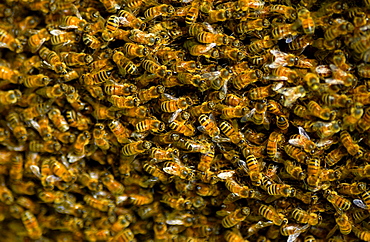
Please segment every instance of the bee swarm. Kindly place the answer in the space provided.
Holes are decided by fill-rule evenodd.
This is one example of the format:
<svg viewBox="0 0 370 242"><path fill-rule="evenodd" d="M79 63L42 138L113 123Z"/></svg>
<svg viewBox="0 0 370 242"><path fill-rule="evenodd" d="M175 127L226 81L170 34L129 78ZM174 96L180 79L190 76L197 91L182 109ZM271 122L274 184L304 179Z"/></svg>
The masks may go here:
<svg viewBox="0 0 370 242"><path fill-rule="evenodd" d="M259 0L217 1L183 0L75 0L6 0L0 6L0 233L3 241L229 241L370 241L370 191L367 187L370 176L370 54L370 0L358 2L302 0L263 1Z"/></svg>

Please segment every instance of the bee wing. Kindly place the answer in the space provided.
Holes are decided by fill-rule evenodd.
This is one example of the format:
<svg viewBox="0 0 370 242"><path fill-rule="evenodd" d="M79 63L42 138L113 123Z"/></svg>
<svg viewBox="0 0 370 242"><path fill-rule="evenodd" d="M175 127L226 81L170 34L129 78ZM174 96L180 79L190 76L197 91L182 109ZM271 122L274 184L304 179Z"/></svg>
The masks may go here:
<svg viewBox="0 0 370 242"><path fill-rule="evenodd" d="M205 53L212 49L212 48L216 46L216 43L212 43L208 44L206 48L203 48L205 49L199 52L201 53Z"/></svg>
<svg viewBox="0 0 370 242"><path fill-rule="evenodd" d="M306 132L303 127L298 127L298 130L300 135L306 137L309 141L310 139L310 138L308 134Z"/></svg>
<svg viewBox="0 0 370 242"><path fill-rule="evenodd" d="M331 70L328 65L320 65L318 66L317 66L315 70L317 74L322 75L330 75L332 71Z"/></svg>
<svg viewBox="0 0 370 242"><path fill-rule="evenodd" d="M212 141L217 143L222 142L230 142L230 139L228 138L223 137L219 136L216 136L212 138Z"/></svg>
<svg viewBox="0 0 370 242"><path fill-rule="evenodd" d="M34 120L33 119L28 122L32 125L32 127L38 131L39 133L40 131L40 127L38 123Z"/></svg>
<svg viewBox="0 0 370 242"><path fill-rule="evenodd" d="M166 99L171 100L177 100L179 99L169 94L165 93L163 95Z"/></svg>
<svg viewBox="0 0 370 242"><path fill-rule="evenodd" d="M61 181L63 180L59 177L54 175L50 175L46 177L46 181L49 182L54 183L52 182Z"/></svg>
<svg viewBox="0 0 370 242"><path fill-rule="evenodd" d="M252 117L256 110L254 107L252 110L241 118L240 122L247 122L248 121L250 117Z"/></svg>
<svg viewBox="0 0 370 242"><path fill-rule="evenodd" d="M296 39L298 35L292 35L294 36L289 36L287 37L285 42L287 43L291 43L292 42Z"/></svg>
<svg viewBox="0 0 370 242"><path fill-rule="evenodd" d="M220 93L224 94L225 97L226 95L228 90L227 87L228 80L225 80L223 85L220 90Z"/></svg>
<svg viewBox="0 0 370 242"><path fill-rule="evenodd" d="M271 75L267 75L269 76L264 76L263 79L268 80L272 80L276 81L279 80L283 80L285 81L289 79L288 77L284 76L279 76Z"/></svg>
<svg viewBox="0 0 370 242"><path fill-rule="evenodd" d="M272 90L276 92L277 91L283 87L284 86L284 82L278 82L274 84L271 88Z"/></svg>
<svg viewBox="0 0 370 242"><path fill-rule="evenodd" d="M353 201L353 205L354 204L359 207L363 209L369 209L368 207L362 200L358 199L354 199Z"/></svg>
<svg viewBox="0 0 370 242"><path fill-rule="evenodd" d="M170 123L174 121L180 113L181 113L182 109L179 109L177 110L173 113L168 121L168 123Z"/></svg>
<svg viewBox="0 0 370 242"><path fill-rule="evenodd" d="M304 232L309 228L309 224L304 225L303 227L299 228L298 227L294 234L288 236L287 242L292 242L296 241L296 240L299 236L300 234Z"/></svg>
<svg viewBox="0 0 370 242"><path fill-rule="evenodd" d="M200 76L203 76L201 77L212 81L213 80L214 80L219 77L221 72L219 71L213 71L215 72L210 72L204 73Z"/></svg>
<svg viewBox="0 0 370 242"><path fill-rule="evenodd" d="M179 219L169 219L171 220L166 220L166 223L169 225L182 225L184 224L183 220Z"/></svg>
<svg viewBox="0 0 370 242"><path fill-rule="evenodd" d="M332 230L331 228L331 232L330 230L326 237L326 239L328 239L332 237L338 228L339 227L337 223L333 228Z"/></svg>
<svg viewBox="0 0 370 242"><path fill-rule="evenodd" d="M222 172L218 174L217 173L217 177L223 180L225 180L231 178L235 173L234 169L233 171L230 171Z"/></svg>
<svg viewBox="0 0 370 242"><path fill-rule="evenodd" d="M127 26L131 23L124 17L119 17L119 20L120 24L124 26Z"/></svg>
<svg viewBox="0 0 370 242"><path fill-rule="evenodd" d="M33 174L39 178L43 177L42 176L40 170L40 168L38 166L34 165L30 165L30 167L29 167Z"/></svg>
<svg viewBox="0 0 370 242"><path fill-rule="evenodd" d="M176 175L178 174L177 169L177 167L173 166L167 166L169 167L165 167L164 166L163 171L171 175Z"/></svg>
<svg viewBox="0 0 370 242"><path fill-rule="evenodd" d="M72 153L68 153L67 158L68 158L68 162L70 163L74 163L80 160L85 157L85 154L83 154L79 156L75 155Z"/></svg>
<svg viewBox="0 0 370 242"><path fill-rule="evenodd" d="M207 131L204 126L198 126L197 128L200 132L204 133L208 132Z"/></svg>
<svg viewBox="0 0 370 242"><path fill-rule="evenodd" d="M54 30L50 30L49 33L55 36L57 36L62 35L68 33L65 31L57 29L52 29Z"/></svg>
<svg viewBox="0 0 370 242"><path fill-rule="evenodd" d="M217 33L211 25L207 22L203 22L203 26L204 26L206 30L214 34L216 34Z"/></svg>

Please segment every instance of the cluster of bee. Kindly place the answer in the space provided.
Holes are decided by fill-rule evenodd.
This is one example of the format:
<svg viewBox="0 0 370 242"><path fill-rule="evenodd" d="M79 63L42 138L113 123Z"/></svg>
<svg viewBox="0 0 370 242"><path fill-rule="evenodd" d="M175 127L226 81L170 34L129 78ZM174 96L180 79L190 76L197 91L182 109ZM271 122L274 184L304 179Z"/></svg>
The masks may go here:
<svg viewBox="0 0 370 242"><path fill-rule="evenodd" d="M6 0L0 6L0 219L2 241L187 241L311 241L370 241L370 191L367 183L370 176L370 89L370 0L359 2L300 0L239 0L235 1L163 0Z"/></svg>

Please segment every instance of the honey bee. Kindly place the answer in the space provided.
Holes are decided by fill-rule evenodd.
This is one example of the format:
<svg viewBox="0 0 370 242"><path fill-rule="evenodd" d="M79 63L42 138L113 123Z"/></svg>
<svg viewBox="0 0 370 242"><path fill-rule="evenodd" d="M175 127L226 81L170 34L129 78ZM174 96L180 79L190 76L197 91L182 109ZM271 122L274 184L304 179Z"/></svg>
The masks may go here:
<svg viewBox="0 0 370 242"><path fill-rule="evenodd" d="M166 162L163 167L163 171L167 173L168 174L173 175L185 180L192 180L195 175L193 170L190 168L179 162Z"/></svg>
<svg viewBox="0 0 370 242"><path fill-rule="evenodd" d="M274 12L279 14L284 15L285 18L292 20L296 19L297 15L296 11L293 7L282 5L272 5L269 10L272 12Z"/></svg>
<svg viewBox="0 0 370 242"><path fill-rule="evenodd" d="M282 144L284 141L284 136L280 133L275 131L270 134L270 135L267 142L267 146L266 148L267 154L271 159L275 161L278 160L281 155L279 151L278 150L278 146Z"/></svg>
<svg viewBox="0 0 370 242"><path fill-rule="evenodd" d="M296 192L295 190L296 189L291 186L286 184L271 184L266 187L266 189L268 194L270 195L277 196L290 197L294 197Z"/></svg>
<svg viewBox="0 0 370 242"><path fill-rule="evenodd" d="M349 195L358 195L366 191L366 183L362 182L355 182L351 184L347 183L340 183L337 188L337 191L342 194Z"/></svg>
<svg viewBox="0 0 370 242"><path fill-rule="evenodd" d="M144 28L145 27L145 23L140 18L136 18L131 12L124 10L119 10L117 14L120 19L120 25L123 27L128 27L136 29Z"/></svg>
<svg viewBox="0 0 370 242"><path fill-rule="evenodd" d="M130 108L137 107L140 105L140 101L137 97L129 96L124 96L112 95L106 98L110 102L115 106L113 107L122 108Z"/></svg>
<svg viewBox="0 0 370 242"><path fill-rule="evenodd" d="M49 120L48 118L44 116L45 117L41 117L37 122L33 120L29 121L31 124L38 132L45 141L51 140L53 138L52 133L53 135L53 130L49 124Z"/></svg>
<svg viewBox="0 0 370 242"><path fill-rule="evenodd" d="M271 48L275 43L275 41L269 38L271 37L267 36L262 39L258 39L253 41L247 48L250 53L252 54L256 54L261 52L266 49Z"/></svg>
<svg viewBox="0 0 370 242"><path fill-rule="evenodd" d="M222 219L222 226L226 228L230 228L245 220L245 219L250 213L250 208L248 207L242 207L244 208L237 209L233 212L228 215Z"/></svg>
<svg viewBox="0 0 370 242"><path fill-rule="evenodd" d="M36 53L41 47L45 42L50 40L51 36L47 29L44 28L40 30L35 34L29 37L28 41L28 45L32 53Z"/></svg>
<svg viewBox="0 0 370 242"><path fill-rule="evenodd" d="M121 52L118 51L113 54L113 61L117 64L120 74L124 76L127 74L136 74L137 72L137 66L130 60ZM120 90L122 90L118 88L119 84L114 84L116 85L110 84L109 83L109 87L113 88L114 87L118 87L114 89ZM118 95L125 95L123 94L115 94ZM136 93L136 91L138 89L134 89ZM110 82L112 81L108 81L107 83ZM130 84L125 84L128 85ZM122 92L117 92L120 93ZM114 94L109 94L112 95Z"/></svg>
<svg viewBox="0 0 370 242"><path fill-rule="evenodd" d="M87 117L83 115L79 112L73 111L75 110L70 110L66 111L66 117L68 124L69 122L70 127L75 127L79 130L87 130L88 128L88 126L91 122L91 120Z"/></svg>
<svg viewBox="0 0 370 242"><path fill-rule="evenodd" d="M244 116L242 117L241 122L251 121L252 122L257 125L263 125L268 131L270 122L267 117L267 106L266 102L257 102L252 110Z"/></svg>
<svg viewBox="0 0 370 242"><path fill-rule="evenodd" d="M18 71L13 69L11 69L5 66L0 66L0 78L8 81L12 83L17 84L21 83L22 77Z"/></svg>
<svg viewBox="0 0 370 242"><path fill-rule="evenodd" d="M191 202L189 199L185 199L182 197L176 197L172 195L168 194L164 194L161 201L162 202L166 204L172 208L177 210L181 210L190 209L191 207Z"/></svg>
<svg viewBox="0 0 370 242"><path fill-rule="evenodd" d="M124 187L121 183L114 179L113 175L108 173L103 173L100 178L105 187L114 195L122 195L125 189Z"/></svg>
<svg viewBox="0 0 370 242"><path fill-rule="evenodd" d="M85 33L84 33L82 37L82 40L84 44L90 48L95 50L103 48L105 45L105 43L104 43L96 37L92 35Z"/></svg>
<svg viewBox="0 0 370 242"><path fill-rule="evenodd" d="M65 118L61 115L61 111L57 108L53 108L49 111L48 116L49 118L58 130L64 133L65 132L69 130L69 126Z"/></svg>
<svg viewBox="0 0 370 242"><path fill-rule="evenodd" d="M42 236L42 231L40 227L37 218L29 211L27 210L23 212L23 213L21 216L22 223L23 223L27 231L28 235L31 239L40 239Z"/></svg>
<svg viewBox="0 0 370 242"><path fill-rule="evenodd" d="M207 17L206 22L211 23L222 22L226 21L232 17L232 13L229 10L225 9L220 9L218 10L210 10L208 13L208 19Z"/></svg>
<svg viewBox="0 0 370 242"><path fill-rule="evenodd" d="M106 82L104 88L105 93L109 95L118 95L129 96L137 93L137 87L133 84L125 83L123 84L114 82L113 80L110 80ZM143 100L139 95L139 99L142 101Z"/></svg>
<svg viewBox="0 0 370 242"><path fill-rule="evenodd" d="M351 156L357 156L355 157L362 156L363 154L363 152L360 146L354 142L350 134L346 131L342 131L340 135L340 139L347 151Z"/></svg>
<svg viewBox="0 0 370 242"><path fill-rule="evenodd" d="M20 98L21 100L22 93L17 89L13 90L5 91L0 91L0 104L5 105L3 106L8 105L15 104Z"/></svg>
<svg viewBox="0 0 370 242"><path fill-rule="evenodd" d="M43 202L48 203L62 204L65 201L66 197L65 193L61 191L42 191L38 193L38 196Z"/></svg>
<svg viewBox="0 0 370 242"><path fill-rule="evenodd" d="M100 71L95 73L91 73L83 74L80 78L81 84L86 85L97 85L103 83L104 83L108 80L109 80L112 74L112 72L106 70L102 70Z"/></svg>
<svg viewBox="0 0 370 242"><path fill-rule="evenodd" d="M238 183L233 179L230 178L226 180L225 185L228 190L233 193L238 195L241 198L248 198L251 191L248 186L245 185L243 186Z"/></svg>
<svg viewBox="0 0 370 242"><path fill-rule="evenodd" d="M292 24L281 24L277 26L272 28L272 36L273 40L279 40L287 38L286 39L286 43L288 43L292 42L292 37L290 36L294 36L298 34L297 30L296 32L296 27L294 23Z"/></svg>
<svg viewBox="0 0 370 242"><path fill-rule="evenodd" d="M81 155L85 154L85 147L89 144L91 137L90 133L88 131L84 131L77 136L76 140L72 146L73 146L74 153L77 155Z"/></svg>
<svg viewBox="0 0 370 242"><path fill-rule="evenodd" d="M90 55L84 53L68 52L61 52L60 55L62 61L68 66L89 65L93 60L93 57Z"/></svg>
<svg viewBox="0 0 370 242"><path fill-rule="evenodd" d="M162 77L170 76L172 75L172 71L168 70L166 66L164 65L162 65L162 66L153 61L149 60L144 60L142 63L143 68L147 71L154 74L159 75L157 76Z"/></svg>
<svg viewBox="0 0 370 242"><path fill-rule="evenodd" d="M84 195L83 199L86 203L89 206L103 212L107 212L109 209L114 207L114 203L110 200L101 198L97 199L90 195Z"/></svg>
<svg viewBox="0 0 370 242"><path fill-rule="evenodd" d="M164 172L155 165L150 163L145 163L147 164L144 164L143 168L145 171L153 176L158 178L161 182L165 183L165 184L169 182L170 180L165 172Z"/></svg>
<svg viewBox="0 0 370 242"><path fill-rule="evenodd" d="M267 219L272 221L275 225L280 226L284 224L287 224L288 220L283 214L279 213L275 210L275 208L270 205L269 206L262 204L259 209L259 214Z"/></svg>
<svg viewBox="0 0 370 242"><path fill-rule="evenodd" d="M250 71L245 71L234 78L233 77L232 82L235 88L239 90L240 90L255 82L257 82L262 75L262 72L258 70L248 70Z"/></svg>
<svg viewBox="0 0 370 242"><path fill-rule="evenodd" d="M123 47L124 52L127 57L131 58L140 57L144 57L148 55L148 50L145 46L141 45L139 45L132 43L125 43L125 44Z"/></svg>
<svg viewBox="0 0 370 242"><path fill-rule="evenodd" d="M149 157L155 159L156 162L159 162L168 160L172 160L177 157L179 156L179 150L175 148L169 148L165 150L158 148L152 148L149 154Z"/></svg>
<svg viewBox="0 0 370 242"><path fill-rule="evenodd" d="M254 100L262 100L270 96L272 96L276 94L276 90L277 91L282 87L282 83L274 83L267 86L264 86L253 88L248 91L248 95L249 99Z"/></svg>
<svg viewBox="0 0 370 242"><path fill-rule="evenodd" d="M270 26L270 21L269 23L268 19L257 19L255 20L243 21L238 24L235 29L235 31L239 34L247 34L252 31L259 31ZM271 45L270 47L272 47ZM267 48L269 48L268 46Z"/></svg>
<svg viewBox="0 0 370 242"><path fill-rule="evenodd" d="M325 31L324 36L325 40L331 41L342 35L346 35L348 33L352 32L354 29L354 27L352 23L342 20L340 22L338 21L336 22L332 25Z"/></svg>
<svg viewBox="0 0 370 242"><path fill-rule="evenodd" d="M22 180L23 174L23 165L24 161L23 160L23 156L21 155L15 155L12 159L12 161L9 172L9 178L14 181L17 181Z"/></svg>
<svg viewBox="0 0 370 242"><path fill-rule="evenodd" d="M33 87L43 87L47 85L51 80L50 78L42 74L37 74L39 75L29 75L25 76L20 79L21 82L24 86L32 88ZM40 91L41 93L43 92L41 91Z"/></svg>
<svg viewBox="0 0 370 242"><path fill-rule="evenodd" d="M306 164L305 163L305 159L306 161L307 154L299 148L295 147L291 145L287 145L283 147L285 148L284 149L287 154L287 155L296 160L300 163Z"/></svg>
<svg viewBox="0 0 370 242"><path fill-rule="evenodd" d="M307 176L305 172L304 173L301 167L296 165L294 162L287 160L284 161L285 170L291 177L298 180L302 180L306 179Z"/></svg>
<svg viewBox="0 0 370 242"><path fill-rule="evenodd" d="M361 240L366 241L370 240L370 233L369 231L362 228L358 225L356 225L352 227L352 230L357 237Z"/></svg>
<svg viewBox="0 0 370 242"><path fill-rule="evenodd" d="M80 35L78 35L72 32L67 32L56 30L51 30L50 33L51 31L50 41L52 45L56 47L56 49L58 49L69 44L71 44L78 43L81 39Z"/></svg>
<svg viewBox="0 0 370 242"><path fill-rule="evenodd" d="M18 141L25 142L28 138L28 134L26 128L20 118L20 116L17 112L11 111L6 117L6 121L7 121L12 132Z"/></svg>
<svg viewBox="0 0 370 242"><path fill-rule="evenodd" d="M370 128L370 108L366 108L362 117L358 122L357 125L357 130L361 131L359 132L364 132Z"/></svg>
<svg viewBox="0 0 370 242"><path fill-rule="evenodd" d="M130 225L130 221L127 217L129 216L124 215L120 215L117 217L117 221L112 224L111 230L115 233L117 233L123 230L129 226Z"/></svg>
<svg viewBox="0 0 370 242"><path fill-rule="evenodd" d="M251 155L246 156L246 164L249 171L249 175L251 180L256 186L260 186L261 184L262 176L261 169L262 171L261 165L253 154L249 154Z"/></svg>
<svg viewBox="0 0 370 242"><path fill-rule="evenodd" d="M310 11L307 9L303 7L300 9L299 9L297 14L298 16L298 20L300 24L302 27L304 33L308 35L311 34L313 34L315 29L315 23Z"/></svg>
<svg viewBox="0 0 370 242"><path fill-rule="evenodd" d="M336 214L335 216L335 220L339 228L341 233L345 235L349 234L352 230L352 225L348 217L345 213L340 213L342 214Z"/></svg>
<svg viewBox="0 0 370 242"><path fill-rule="evenodd" d="M250 110L244 106L237 106L235 107L227 107L222 109L221 112L222 113L220 117L220 118L225 119L241 118L242 117L247 114Z"/></svg>
<svg viewBox="0 0 370 242"><path fill-rule="evenodd" d="M99 183L98 176L95 172L91 172L90 174L86 173L83 173L78 176L78 182L82 184L81 185L88 188L89 190L94 191L100 191L103 189L101 184Z"/></svg>
<svg viewBox="0 0 370 242"><path fill-rule="evenodd" d="M321 216L316 214L317 213L310 213L306 211L296 208L292 213L293 218L298 222L308 224L314 226L320 223L321 222L322 218Z"/></svg>
<svg viewBox="0 0 370 242"><path fill-rule="evenodd" d="M87 23L86 20L73 16L62 16L62 17L59 22L59 28L66 29L76 29L82 31L83 31Z"/></svg>
<svg viewBox="0 0 370 242"><path fill-rule="evenodd" d="M174 6L165 4L161 4L156 6L155 6L148 9L144 12L145 22L146 22L155 18L159 16L167 17L168 16L172 16L175 12Z"/></svg>
<svg viewBox="0 0 370 242"><path fill-rule="evenodd" d="M108 125L109 128L117 139L118 142L121 143L129 143L128 137L130 137L130 130L129 130L118 120L112 120Z"/></svg>
<svg viewBox="0 0 370 242"><path fill-rule="evenodd" d="M168 144L173 143L179 140L180 139L180 135L176 133L171 132L167 132L167 133L156 135L153 139L154 142L161 144Z"/></svg>
<svg viewBox="0 0 370 242"><path fill-rule="evenodd" d="M214 43L218 45L228 45L230 41L230 39L227 35L214 33L208 32L201 32L197 34L196 38L198 41L198 42L207 44Z"/></svg>
<svg viewBox="0 0 370 242"><path fill-rule="evenodd" d="M346 211L350 209L351 205L351 201L343 197L338 195L337 192L328 190L326 190L324 194L324 195L329 202L335 207L338 212L342 211Z"/></svg>
<svg viewBox="0 0 370 242"><path fill-rule="evenodd" d="M232 126L229 122L225 121L223 121L220 125L220 130L229 138L231 142L235 144L239 144L239 143L243 142L244 138L243 134Z"/></svg>
<svg viewBox="0 0 370 242"><path fill-rule="evenodd" d="M318 121L312 124L312 130L316 132L318 136L322 139L330 137L341 130L340 125L341 124L337 121L325 122Z"/></svg>
<svg viewBox="0 0 370 242"><path fill-rule="evenodd" d="M19 39L15 38L9 33L5 30L4 29L0 29L0 47L3 48L7 48L12 51L18 53L24 52L23 51L23 47Z"/></svg>
<svg viewBox="0 0 370 242"><path fill-rule="evenodd" d="M120 109L118 113L124 115L128 117L139 118L145 118L148 112L148 110L146 106L138 106L140 107L128 108Z"/></svg>
<svg viewBox="0 0 370 242"><path fill-rule="evenodd" d="M354 131L356 125L359 121L363 115L364 111L363 109L363 105L360 103L354 103L354 104L350 109L350 114L343 117L343 124L342 128L345 129L346 129L348 126L350 131Z"/></svg>
<svg viewBox="0 0 370 242"><path fill-rule="evenodd" d="M293 145L304 149L305 152L310 153L314 153L316 148L317 148L316 144L312 141L308 135L302 127L298 127L299 131L299 134L298 134L291 136L291 138L288 142Z"/></svg>
<svg viewBox="0 0 370 242"><path fill-rule="evenodd" d="M158 98L164 93L165 89L165 87L161 85L156 85L158 86L153 86L147 89L140 89L140 91L138 93L138 97L142 103L145 103L153 99Z"/></svg>
<svg viewBox="0 0 370 242"><path fill-rule="evenodd" d="M163 101L161 104L161 109L163 112L174 113L172 118L168 121L170 122L174 121L179 113L183 110L185 110L194 103L190 97L186 97L176 98L171 96L167 94L164 94L166 98L171 99L167 101Z"/></svg>
<svg viewBox="0 0 370 242"><path fill-rule="evenodd" d="M306 95L306 91L303 87L303 86L300 85L298 86L286 88L282 88L276 91L279 93L283 95L285 99L283 105L286 107L290 107L298 98L303 97Z"/></svg>
<svg viewBox="0 0 370 242"><path fill-rule="evenodd" d="M135 127L136 132L142 132L151 131L155 133L158 133L164 131L165 127L165 124L162 122L158 120L154 119L146 119L143 121L141 121L136 124Z"/></svg>
<svg viewBox="0 0 370 242"><path fill-rule="evenodd" d="M139 154L146 151L150 149L152 144L148 141L139 141L131 143L130 143L123 146L122 149L122 154L125 156L131 156Z"/></svg>
<svg viewBox="0 0 370 242"><path fill-rule="evenodd" d="M171 67L173 71L178 73L187 72L185 71L190 72L192 73L201 68L201 65L198 63L194 61L185 61L178 59L173 62L171 66Z"/></svg>
<svg viewBox="0 0 370 242"><path fill-rule="evenodd" d="M215 120L214 116L211 113L209 116L205 114L203 114L198 117L198 119L199 123L202 125L197 128L207 134L212 138L218 137L220 135L220 131Z"/></svg>
<svg viewBox="0 0 370 242"><path fill-rule="evenodd" d="M62 62L59 56L56 52L52 51L46 47L44 46L39 50L39 54L40 56L45 62L48 67L56 72L56 73L61 74L66 74L67 72L65 63Z"/></svg>

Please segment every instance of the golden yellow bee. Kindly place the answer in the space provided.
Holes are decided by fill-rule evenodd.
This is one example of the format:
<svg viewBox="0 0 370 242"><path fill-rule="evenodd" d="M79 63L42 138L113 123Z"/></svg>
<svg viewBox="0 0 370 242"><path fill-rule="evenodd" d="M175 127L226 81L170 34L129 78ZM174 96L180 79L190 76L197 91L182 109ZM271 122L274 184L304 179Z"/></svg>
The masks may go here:
<svg viewBox="0 0 370 242"><path fill-rule="evenodd" d="M120 19L120 26L125 27L130 27L136 29L144 28L145 26L145 24L142 19L135 17L131 12L124 10L119 10L117 14Z"/></svg>
<svg viewBox="0 0 370 242"><path fill-rule="evenodd" d="M15 103L21 98L22 94L18 89L13 89L15 90L4 91L0 91L0 104L4 105L10 105Z"/></svg>
<svg viewBox="0 0 370 242"><path fill-rule="evenodd" d="M285 160L284 163L285 169L288 174L293 178L299 180L303 180L305 179L307 175L306 174L303 170L301 166L296 165L294 162L287 160Z"/></svg>
<svg viewBox="0 0 370 242"><path fill-rule="evenodd" d="M165 87L161 85L156 85L158 86L153 86L147 89L140 89L138 93L138 97L142 103L145 103L153 99L158 98L164 93L165 89Z"/></svg>
<svg viewBox="0 0 370 242"><path fill-rule="evenodd" d="M330 137L337 133L341 130L340 125L338 121L325 122L317 121L312 124L312 130L316 132L318 136L322 139Z"/></svg>
<svg viewBox="0 0 370 242"><path fill-rule="evenodd" d="M129 96L124 96L112 95L106 98L110 102L115 106L113 107L122 108L130 108L137 107L140 105L140 101L137 97Z"/></svg>
<svg viewBox="0 0 370 242"><path fill-rule="evenodd" d="M272 221L275 225L280 226L284 224L287 224L288 220L283 214L279 213L275 210L275 208L270 205L269 206L262 204L259 209L259 214L267 219Z"/></svg>
<svg viewBox="0 0 370 242"><path fill-rule="evenodd" d="M66 67L65 63L62 62L61 59L57 53L51 50L44 46L39 50L39 54L42 59L46 61L50 68L51 69L55 71L57 73L64 74L68 73L66 71Z"/></svg>
<svg viewBox="0 0 370 242"><path fill-rule="evenodd" d="M100 40L96 37L92 35L85 33L84 32L82 39L84 44L90 48L95 50L104 47L105 45L102 40Z"/></svg>
<svg viewBox="0 0 370 242"><path fill-rule="evenodd" d="M158 120L154 119L146 119L143 121L138 122L135 126L136 132L140 132L151 131L157 133L164 131L165 127L165 124L162 122Z"/></svg>
<svg viewBox="0 0 370 242"><path fill-rule="evenodd" d="M28 38L28 45L32 53L36 53L46 41L50 40L51 36L47 29L44 28L40 30L35 34Z"/></svg>
<svg viewBox="0 0 370 242"><path fill-rule="evenodd" d="M181 210L190 209L192 204L191 205L191 201L189 199L185 199L182 197L176 197L169 194L164 194L161 201L162 202L166 204L172 208L177 210Z"/></svg>
<svg viewBox="0 0 370 242"><path fill-rule="evenodd" d="M28 138L28 134L26 128L20 118L21 118L19 114L17 112L11 111L5 118L9 124L10 127L12 132L16 138L18 140L22 142L26 141Z"/></svg>
<svg viewBox="0 0 370 242"><path fill-rule="evenodd" d="M297 209L293 210L292 215L295 220L300 223L306 223L313 226L318 224L321 222L322 218L321 216L315 213L310 213L306 211L296 208Z"/></svg>
<svg viewBox="0 0 370 242"><path fill-rule="evenodd" d="M350 155L358 157L358 156L362 156L363 152L360 146L354 142L350 134L346 131L342 131L340 134L340 139L343 145L346 149L347 151Z"/></svg>
<svg viewBox="0 0 370 242"><path fill-rule="evenodd" d="M125 189L123 185L124 184L122 184L116 180L115 180L113 175L108 173L105 173L101 175L100 178L105 187L114 195L122 195Z"/></svg>
<svg viewBox="0 0 370 242"><path fill-rule="evenodd" d="M358 195L366 191L366 183L362 182L355 182L351 184L347 183L340 183L337 188L337 191L342 194L349 195Z"/></svg>
<svg viewBox="0 0 370 242"><path fill-rule="evenodd" d="M338 213L340 214L335 214L335 220L339 228L341 233L345 235L351 233L352 229L352 224L347 215L348 214L342 213Z"/></svg>
<svg viewBox="0 0 370 242"><path fill-rule="evenodd" d="M37 218L29 211L27 210L22 214L21 219L27 231L28 235L31 239L40 239L42 236L42 231L40 227Z"/></svg>
<svg viewBox="0 0 370 242"><path fill-rule="evenodd" d="M114 82L113 80L110 80L105 83L104 90L106 94L110 95L129 96L137 93L138 89L137 88L134 84L124 83L123 84ZM143 101L142 97L139 94L138 96L141 101Z"/></svg>
<svg viewBox="0 0 370 242"><path fill-rule="evenodd" d="M335 207L338 212L346 211L350 209L351 207L351 201L343 197L338 195L337 192L329 190L326 190L324 194L324 197Z"/></svg>
<svg viewBox="0 0 370 242"><path fill-rule="evenodd" d="M113 54L113 61L117 64L120 74L124 75L123 76L127 74L136 74L137 72L137 66L121 52L119 51L118 51ZM119 95L121 94L117 94L115 95Z"/></svg>
<svg viewBox="0 0 370 242"><path fill-rule="evenodd" d="M354 27L352 23L345 21L337 21L332 25L325 31L324 36L325 40L331 41L338 37L342 35L346 35L348 33L352 32L354 29Z"/></svg>
<svg viewBox="0 0 370 242"><path fill-rule="evenodd" d="M60 55L62 61L68 66L89 65L93 60L93 57L90 55L84 53L68 52L61 52Z"/></svg>
<svg viewBox="0 0 370 242"><path fill-rule="evenodd" d="M8 49L17 53L19 53L23 52L23 47L20 41L16 38L15 38L9 33L5 30L4 29L0 29L0 47L4 48L8 48Z"/></svg>
<svg viewBox="0 0 370 242"><path fill-rule="evenodd" d="M130 58L141 57L145 57L149 52L148 47L147 49L144 45L140 45L132 43L125 43L125 44L123 47L124 52L126 56Z"/></svg>
<svg viewBox="0 0 370 242"><path fill-rule="evenodd" d="M165 65L160 65L155 62L151 60L147 60L147 59L142 62L142 66L145 70L149 72L157 75L160 77L167 77L172 75L172 71L168 69L167 68Z"/></svg>
<svg viewBox="0 0 370 242"><path fill-rule="evenodd" d="M190 55L195 56L203 56L207 58L219 58L220 54L219 50L213 48L217 45L215 43L207 44L201 44L191 43L189 47L188 48ZM185 43L186 45L186 42Z"/></svg>
<svg viewBox="0 0 370 242"><path fill-rule="evenodd" d="M125 156L130 156L139 154L146 151L146 150L150 149L150 148L152 144L148 141L138 141L128 144L124 145L122 148L122 154Z"/></svg>
<svg viewBox="0 0 370 242"><path fill-rule="evenodd" d="M235 144L239 144L239 143L243 142L244 138L242 133L233 127L233 125L226 121L223 121L219 126L221 131L229 138L231 142Z"/></svg>
<svg viewBox="0 0 370 242"><path fill-rule="evenodd" d="M92 207L93 208L97 209L103 212L107 212L109 209L114 207L114 205L113 201L106 199L97 199L90 195L85 195L83 198L87 205Z"/></svg>
<svg viewBox="0 0 370 242"><path fill-rule="evenodd" d="M57 48L59 48L67 44L67 43L70 44L78 43L81 39L80 35L78 35L72 32L67 32L55 30L51 30L52 35L49 37L50 39L51 44ZM41 41L43 40L42 38Z"/></svg>
<svg viewBox="0 0 370 242"><path fill-rule="evenodd" d="M223 227L228 228L230 228L236 225L245 219L250 213L250 208L248 207L242 207L244 208L236 209L235 211L223 218L221 224L222 222Z"/></svg>
<svg viewBox="0 0 370 242"><path fill-rule="evenodd" d="M302 27L304 33L308 35L311 34L313 34L315 29L315 24L314 19L312 16L311 12L307 9L303 7L299 9L297 14L299 22Z"/></svg>
<svg viewBox="0 0 370 242"><path fill-rule="evenodd" d="M220 9L218 10L210 10L208 13L208 19L207 17L206 22L211 23L220 22L225 21L231 18L232 14L229 10L225 9Z"/></svg>
<svg viewBox="0 0 370 242"><path fill-rule="evenodd" d="M284 136L280 133L275 131L271 133L268 139L266 149L268 155L272 160L277 161L281 156L281 155L278 150L278 146L280 146L284 141Z"/></svg>
<svg viewBox="0 0 370 242"><path fill-rule="evenodd" d="M293 24L289 24L285 23L286 24L281 24L277 26L272 29L272 36L273 40L279 40L287 38L286 41L287 43L291 42L291 40L290 36L294 36L298 34L297 30L296 32L296 27L294 23Z"/></svg>
<svg viewBox="0 0 370 242"><path fill-rule="evenodd" d="M112 73L110 71L102 70L100 71L95 73L91 73L83 74L80 78L81 83L85 85L95 85L103 83L110 79Z"/></svg>
<svg viewBox="0 0 370 242"><path fill-rule="evenodd" d="M61 111L57 108L53 108L49 111L48 116L51 121L59 131L64 132L68 131L69 130L69 126L68 123L65 118L61 113Z"/></svg>
<svg viewBox="0 0 370 242"><path fill-rule="evenodd" d="M78 176L78 182L82 184L81 185L88 188L89 190L94 191L100 191L102 190L102 186L99 182L97 173L91 172L91 174L83 173Z"/></svg>
<svg viewBox="0 0 370 242"><path fill-rule="evenodd" d="M267 190L266 188L268 194L270 195L277 196L290 197L294 197L296 192L295 188L287 184L271 184L266 186Z"/></svg>
<svg viewBox="0 0 370 242"><path fill-rule="evenodd" d="M148 21L159 16L163 16L164 17L173 15L175 12L174 6L165 4L161 4L156 6L155 6L148 9L144 12L145 21Z"/></svg>
<svg viewBox="0 0 370 242"><path fill-rule="evenodd" d="M245 71L242 73L233 78L232 81L233 84L236 89L240 90L255 82L257 82L262 75L262 72L258 70L247 70L249 71Z"/></svg>

